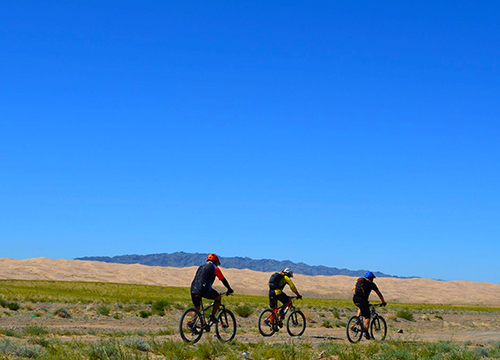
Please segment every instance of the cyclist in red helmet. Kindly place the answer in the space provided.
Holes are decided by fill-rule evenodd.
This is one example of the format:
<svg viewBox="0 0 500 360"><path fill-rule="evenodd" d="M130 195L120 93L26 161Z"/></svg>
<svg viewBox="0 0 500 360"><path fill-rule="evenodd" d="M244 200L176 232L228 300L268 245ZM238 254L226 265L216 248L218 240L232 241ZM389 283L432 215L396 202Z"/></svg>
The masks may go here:
<svg viewBox="0 0 500 360"><path fill-rule="evenodd" d="M207 262L199 267L191 284L191 296L193 304L196 309L200 310L201 306L201 299L205 298L214 300L214 304L210 318L210 322L217 322L215 316L219 308L221 301L221 297L216 290L211 287L216 277L222 282L227 289L227 293L230 294L234 292L218 266L220 265L220 261L217 255L213 254L209 254L206 260Z"/></svg>

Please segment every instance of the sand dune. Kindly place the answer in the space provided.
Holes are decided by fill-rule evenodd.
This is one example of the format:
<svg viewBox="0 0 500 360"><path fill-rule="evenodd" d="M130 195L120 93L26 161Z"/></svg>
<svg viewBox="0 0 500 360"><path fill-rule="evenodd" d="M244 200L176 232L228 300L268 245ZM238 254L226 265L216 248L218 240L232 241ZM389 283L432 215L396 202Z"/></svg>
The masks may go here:
<svg viewBox="0 0 500 360"><path fill-rule="evenodd" d="M196 267L181 268L150 266L136 264L130 265L88 261L40 258L22 260L6 258L0 258L0 279L50 280L71 281L89 281L143 284L165 286L188 287L196 271ZM500 284L474 282L466 281L441 281L426 279L410 279L380 278L375 280L388 302L395 302L437 304L458 304L500 306ZM307 297L334 298L346 299L351 298L353 288L356 278L345 276L316 276L296 275L293 280L303 295ZM265 295L267 283L270 273L259 272L250 270L227 269L222 268L223 272L237 293L252 295Z"/></svg>

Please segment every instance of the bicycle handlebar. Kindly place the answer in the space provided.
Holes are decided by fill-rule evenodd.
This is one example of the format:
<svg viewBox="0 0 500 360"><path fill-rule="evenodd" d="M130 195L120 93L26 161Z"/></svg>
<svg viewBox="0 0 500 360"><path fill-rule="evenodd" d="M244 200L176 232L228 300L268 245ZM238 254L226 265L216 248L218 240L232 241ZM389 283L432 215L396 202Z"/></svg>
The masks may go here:
<svg viewBox="0 0 500 360"><path fill-rule="evenodd" d="M368 305L371 307L383 307L387 305L383 303L375 304L369 303Z"/></svg>

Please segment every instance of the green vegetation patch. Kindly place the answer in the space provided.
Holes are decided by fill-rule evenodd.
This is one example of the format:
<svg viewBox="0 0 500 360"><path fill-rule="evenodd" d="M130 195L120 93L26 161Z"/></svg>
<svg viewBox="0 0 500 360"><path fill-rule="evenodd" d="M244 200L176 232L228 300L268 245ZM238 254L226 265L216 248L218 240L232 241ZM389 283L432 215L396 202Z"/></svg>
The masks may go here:
<svg viewBox="0 0 500 360"><path fill-rule="evenodd" d="M415 321L413 313L407 308L404 308L399 310L396 313L396 318L399 318L404 319L410 321Z"/></svg>
<svg viewBox="0 0 500 360"><path fill-rule="evenodd" d="M88 282L49 281L41 280L0 280L0 290L4 298L10 299L10 301L35 302L84 303L100 302L105 303L113 303L118 302L126 304L135 303L143 303L160 300L167 298L171 301L183 301L190 300L189 289L185 288L155 286L151 285L122 284L114 283ZM8 304L10 302L3 299L0 305Z"/></svg>

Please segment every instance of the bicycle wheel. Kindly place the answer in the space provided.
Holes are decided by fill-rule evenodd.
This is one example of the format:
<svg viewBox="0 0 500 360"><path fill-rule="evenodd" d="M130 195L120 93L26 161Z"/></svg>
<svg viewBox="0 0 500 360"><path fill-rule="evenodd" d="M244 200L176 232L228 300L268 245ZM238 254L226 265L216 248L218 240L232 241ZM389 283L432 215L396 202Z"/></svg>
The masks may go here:
<svg viewBox="0 0 500 360"><path fill-rule="evenodd" d="M264 309L259 316L258 323L258 329L261 334L261 335L266 336L266 337L271 336L277 331L276 316L273 310L271 309Z"/></svg>
<svg viewBox="0 0 500 360"><path fill-rule="evenodd" d="M186 342L195 343L200 339L203 333L203 329L202 316L199 311L195 308L187 308L181 316L179 327L180 335L182 339Z"/></svg>
<svg viewBox="0 0 500 360"><path fill-rule="evenodd" d="M362 320L357 316L351 316L347 323L346 330L347 337L350 342L352 343L356 343L360 341L363 333L363 327Z"/></svg>
<svg viewBox="0 0 500 360"><path fill-rule="evenodd" d="M235 336L236 332L236 320L234 314L229 310L225 309L220 311L217 317L218 321L215 328L216 336L222 341L227 342L233 340Z"/></svg>
<svg viewBox="0 0 500 360"><path fill-rule="evenodd" d="M287 322L287 332L288 332L290 336L300 336L304 333L306 326L306 320L304 314L299 310L293 310L288 317Z"/></svg>
<svg viewBox="0 0 500 360"><path fill-rule="evenodd" d="M375 316L377 317L372 318L370 325L370 332L372 339L380 341L384 340L386 337L387 331L387 327L386 322L384 318L380 316Z"/></svg>

